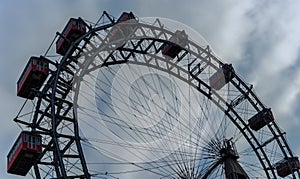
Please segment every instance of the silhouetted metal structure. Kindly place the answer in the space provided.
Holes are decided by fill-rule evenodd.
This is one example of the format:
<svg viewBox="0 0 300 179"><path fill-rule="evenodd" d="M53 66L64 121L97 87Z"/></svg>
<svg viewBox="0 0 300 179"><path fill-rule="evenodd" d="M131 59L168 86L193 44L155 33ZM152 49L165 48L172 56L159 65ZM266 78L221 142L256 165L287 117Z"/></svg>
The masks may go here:
<svg viewBox="0 0 300 179"><path fill-rule="evenodd" d="M62 33L58 33L56 48L57 53L63 55L57 63L51 60L43 61L45 57L35 58L29 61L30 70L25 70L24 74L33 71L33 61L39 59L45 64L51 63L51 73L47 76L49 68L45 66L44 71L38 71L46 75L41 77L38 85L25 87L19 81L18 95L30 99L36 98L33 114L31 120L24 120L19 115L13 120L19 124L29 128L37 136L36 141L37 148L34 152L33 158L23 171L18 171L16 166L23 160L27 161L25 149L22 145L18 151L25 151L25 153L14 151L20 145L19 141L25 145L24 138L20 137L9 154L8 161L8 172L22 175L26 175L29 169L33 166L34 178L46 178L50 177L61 178L91 178L95 171L89 171L82 146L82 139L79 132L78 120L74 110L74 102L70 96L72 89L78 87L73 83L78 76L73 75L83 66L86 73L91 72L96 69L125 63L146 66L165 72L187 83L218 107L236 128L251 148L259 163L265 178L274 178L291 174L294 178L299 175L299 166L293 153L287 143L284 134L280 129L271 115L271 110L264 105L254 93L252 86L243 81L235 72L232 66L221 61L212 53L210 48L200 46L191 41L183 31L176 30L175 32L168 30L157 20L156 24L149 25L141 22L131 13L123 13L117 21L105 11L98 22L106 22L88 26L81 18L76 19L71 18ZM248 174L239 161L239 155L232 141L226 140L224 144L208 146L210 152L217 152L214 165L201 172L196 174L195 178L209 178L214 169L220 166L224 166L226 178L249 178ZM95 53L99 46L107 44L107 40L117 40L119 32L124 35L131 34L121 46L109 51L105 51L108 55L104 57ZM276 164L276 169L264 148L276 145L280 149L279 153L287 160ZM231 86L236 91L234 98L224 99L219 93L226 85ZM245 114L240 112L240 106L245 103L252 107L255 116L248 121ZM115 28L120 23L129 19L134 19L137 24L130 24L128 29ZM175 169L167 176L171 178L181 176L184 172L180 166L178 170ZM99 60L87 63L80 58L83 52L88 56L93 56ZM258 139L258 133L263 128L269 131L270 137ZM163 169L164 165L154 166L150 165L146 171L158 169ZM177 43L176 39L178 34L184 38L185 43ZM100 175L107 177L110 173L104 172ZM25 78L32 81L34 75ZM203 74L208 67L211 72ZM46 84L39 89L44 79ZM134 58L138 54L145 58ZM212 151L214 146L222 147ZM18 156L14 162L11 156ZM29 92L34 87L35 93ZM30 133L20 133L24 136ZM107 34L106 38L100 35ZM181 163L173 162L179 166ZM37 139L43 144L38 144ZM190 171L196 172L197 168ZM184 66L178 66L181 62ZM167 175L161 173L163 177ZM171 57L166 59L165 56Z"/></svg>

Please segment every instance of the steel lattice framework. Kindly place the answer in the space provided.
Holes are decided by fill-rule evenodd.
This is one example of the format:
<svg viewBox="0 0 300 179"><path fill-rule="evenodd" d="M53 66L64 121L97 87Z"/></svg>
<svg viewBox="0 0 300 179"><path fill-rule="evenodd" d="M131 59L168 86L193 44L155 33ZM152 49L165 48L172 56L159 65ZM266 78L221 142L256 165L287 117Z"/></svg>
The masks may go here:
<svg viewBox="0 0 300 179"><path fill-rule="evenodd" d="M268 133L267 138L261 134L256 134L250 128L246 119L240 112L239 106L247 102L254 114L266 108L253 91L253 86L245 82L237 75L229 82L237 93L228 100L222 98L218 91L212 89L207 82L202 80L201 76L204 71L209 67L216 70L220 68L223 64L212 52L209 46L205 47L201 47L193 41L189 39L187 45L181 48L184 49L173 59L158 55L161 49L162 44L166 42L171 43L167 40L175 33L163 27L159 20L150 24L136 21L126 25L134 26L134 31L128 36L117 42L108 42L105 36L107 29L117 25L113 18L104 12L99 21L104 23L99 23L94 26L89 26L88 32L78 39L61 59L57 62L52 62L52 69L47 81L41 90L36 92L36 98L34 114L31 121L27 121L17 117L13 120L18 123L26 126L43 136L43 152L40 156L40 160L34 165L34 172L35 178L55 177L58 178L90 178L94 175L89 170L85 160L85 156L82 147L82 141L76 116L76 101L78 94L76 93L80 87L80 79L90 72L100 68L125 63L151 67L170 74L187 83L205 96L221 109L241 133L251 147L259 161L264 171L267 178L276 178L276 171L268 153L265 150L266 146L273 145L277 145L283 157L287 158L294 156L285 138L285 133L281 131L276 122L272 122L267 125ZM300 176L299 170L298 172L291 175L295 178ZM72 51L75 46L76 50Z"/></svg>

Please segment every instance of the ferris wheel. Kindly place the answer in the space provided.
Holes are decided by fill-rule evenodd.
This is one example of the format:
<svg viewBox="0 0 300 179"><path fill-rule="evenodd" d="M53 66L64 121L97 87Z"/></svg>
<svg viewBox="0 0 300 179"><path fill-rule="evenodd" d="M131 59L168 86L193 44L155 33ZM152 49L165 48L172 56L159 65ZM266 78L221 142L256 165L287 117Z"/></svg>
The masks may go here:
<svg viewBox="0 0 300 179"><path fill-rule="evenodd" d="M17 95L26 99L14 121L23 129L7 156L8 173L19 175L30 175L34 178L182 178L190 179L209 178L231 179L256 178L300 178L299 161L287 143L284 132L278 125L270 107L266 106L255 93L252 85L242 80L232 65L221 61L202 37L189 27L178 22L162 18L138 18L132 13L123 12L117 19L104 12L96 23L91 23L80 18L71 18L61 33L59 31L44 56L30 58L17 84ZM51 55L52 44L56 41L55 51L58 55Z"/></svg>

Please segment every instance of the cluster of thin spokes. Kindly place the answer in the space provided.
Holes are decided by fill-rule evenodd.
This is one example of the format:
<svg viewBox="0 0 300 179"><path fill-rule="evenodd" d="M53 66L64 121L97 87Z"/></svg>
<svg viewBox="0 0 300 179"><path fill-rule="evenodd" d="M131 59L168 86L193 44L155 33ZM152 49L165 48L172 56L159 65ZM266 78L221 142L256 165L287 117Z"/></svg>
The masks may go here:
<svg viewBox="0 0 300 179"><path fill-rule="evenodd" d="M236 145L240 152L235 151L241 156L233 160L242 168L245 168L245 172L249 176L263 177L262 170L257 161L255 155L246 142L239 131L229 120L224 113L217 108L210 100L188 84L164 72L160 72L151 68L126 64L117 66L103 67L96 73L87 74L82 83L82 89L79 100L78 118L82 133L87 163L91 172L95 177L128 178L140 178L144 176L156 178L226 178L225 161L220 152L224 146L224 141L231 139L232 144ZM229 95L234 92L228 86L222 90L224 94Z"/></svg>

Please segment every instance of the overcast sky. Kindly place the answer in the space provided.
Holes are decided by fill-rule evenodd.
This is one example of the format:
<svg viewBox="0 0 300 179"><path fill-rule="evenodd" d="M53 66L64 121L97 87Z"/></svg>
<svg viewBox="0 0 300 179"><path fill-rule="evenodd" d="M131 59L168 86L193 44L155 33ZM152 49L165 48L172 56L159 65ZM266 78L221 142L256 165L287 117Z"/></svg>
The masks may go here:
<svg viewBox="0 0 300 179"><path fill-rule="evenodd" d="M190 26L204 36L204 37L223 61L232 63L238 73L248 82L254 84L255 90L264 103L272 108L277 122L287 133L288 142L292 147L296 155L300 156L300 99L300 58L299 54L300 40L300 0L253 0L249 1L233 0L195 0L191 1L173 0L151 0L147 1L137 0L124 1L104 0L53 0L49 1L33 0L0 0L0 57L1 61L0 70L0 99L1 123L0 154L1 158L0 169L0 178L19 178L6 174L6 156L10 148L20 131L18 127L12 120L16 115L24 100L16 96L16 83L30 56L44 54L51 42L57 31L61 31L70 17L78 17L95 22L104 10L117 17L124 11L132 11L139 17L153 16L174 19Z"/></svg>

